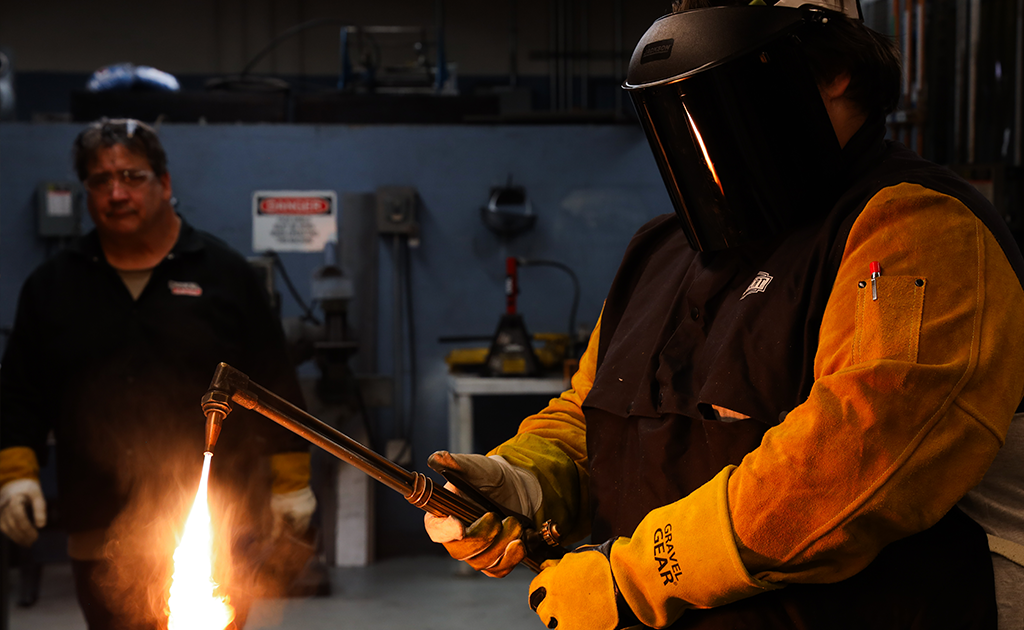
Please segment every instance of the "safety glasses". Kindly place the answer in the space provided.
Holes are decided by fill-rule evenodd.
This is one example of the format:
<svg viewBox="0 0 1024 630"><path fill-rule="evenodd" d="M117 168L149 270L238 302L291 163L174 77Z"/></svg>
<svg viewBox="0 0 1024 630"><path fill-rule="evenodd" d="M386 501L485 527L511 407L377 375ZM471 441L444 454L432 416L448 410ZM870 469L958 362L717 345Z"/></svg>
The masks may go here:
<svg viewBox="0 0 1024 630"><path fill-rule="evenodd" d="M85 188L92 193L107 193L113 190L115 180L119 182L127 189L137 189L154 179L154 173L149 170L126 170L96 173L89 176L84 180Z"/></svg>

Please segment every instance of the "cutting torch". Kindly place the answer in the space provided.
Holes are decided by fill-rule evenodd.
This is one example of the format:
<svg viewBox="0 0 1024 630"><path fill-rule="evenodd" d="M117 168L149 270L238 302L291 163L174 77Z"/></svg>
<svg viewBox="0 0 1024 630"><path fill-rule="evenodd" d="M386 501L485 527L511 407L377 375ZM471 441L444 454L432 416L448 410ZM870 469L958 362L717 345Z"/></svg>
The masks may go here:
<svg viewBox="0 0 1024 630"><path fill-rule="evenodd" d="M530 518L510 511L495 504L462 479L457 471L437 467L439 471L460 493L435 485L432 479L416 471L409 471L375 452L249 379L247 375L225 363L220 363L216 369L209 389L202 399L202 407L206 420L206 451L213 453L225 419L231 412L233 403L263 415L403 495L409 503L440 518L453 516L470 525L489 511L515 518L522 527L522 539L526 552L523 564L538 573L544 560L561 558L566 551L558 545L559 535L555 524L548 520L538 532Z"/></svg>

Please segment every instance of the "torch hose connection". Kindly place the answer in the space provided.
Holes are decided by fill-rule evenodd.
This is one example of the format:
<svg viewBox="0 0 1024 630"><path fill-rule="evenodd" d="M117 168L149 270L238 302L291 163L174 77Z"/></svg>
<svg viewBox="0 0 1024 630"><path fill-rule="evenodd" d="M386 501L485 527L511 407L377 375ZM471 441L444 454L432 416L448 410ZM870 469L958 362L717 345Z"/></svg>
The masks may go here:
<svg viewBox="0 0 1024 630"><path fill-rule="evenodd" d="M232 402L263 415L345 462L350 464L401 494L413 505L436 516L454 516L468 524L472 523L490 510L465 497L438 486L421 473L409 471L376 453L370 449L262 387L250 381L248 376L225 363L220 363L216 369L209 390L202 399L202 406L206 419L206 451L213 453L223 422L232 409ZM523 563L539 574L541 562L548 559L561 558L565 550L545 542L545 537L534 530L531 523L524 523L523 541L528 551Z"/></svg>

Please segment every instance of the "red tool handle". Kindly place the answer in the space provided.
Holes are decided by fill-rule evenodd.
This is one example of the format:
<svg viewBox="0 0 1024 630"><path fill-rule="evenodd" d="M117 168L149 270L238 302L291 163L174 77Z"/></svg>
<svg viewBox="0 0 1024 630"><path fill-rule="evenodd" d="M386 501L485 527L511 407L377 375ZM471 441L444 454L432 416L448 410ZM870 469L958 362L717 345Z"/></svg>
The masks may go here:
<svg viewBox="0 0 1024 630"><path fill-rule="evenodd" d="M506 275L505 286L507 310L507 314L516 314L516 297L519 291L518 285L517 268L517 258L509 256L506 260Z"/></svg>

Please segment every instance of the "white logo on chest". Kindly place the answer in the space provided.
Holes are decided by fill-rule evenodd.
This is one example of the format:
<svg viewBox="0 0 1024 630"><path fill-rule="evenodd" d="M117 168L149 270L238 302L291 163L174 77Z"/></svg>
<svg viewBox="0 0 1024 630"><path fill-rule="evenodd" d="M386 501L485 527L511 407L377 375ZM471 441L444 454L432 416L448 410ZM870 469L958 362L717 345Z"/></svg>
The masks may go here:
<svg viewBox="0 0 1024 630"><path fill-rule="evenodd" d="M760 271L742 295L741 300L753 293L759 293L764 292L769 283L772 281L773 277L766 272Z"/></svg>
<svg viewBox="0 0 1024 630"><path fill-rule="evenodd" d="M173 281L169 281L169 288L172 294L182 296L186 296L197 297L201 296L203 291L199 284L192 282L180 282L171 280Z"/></svg>

